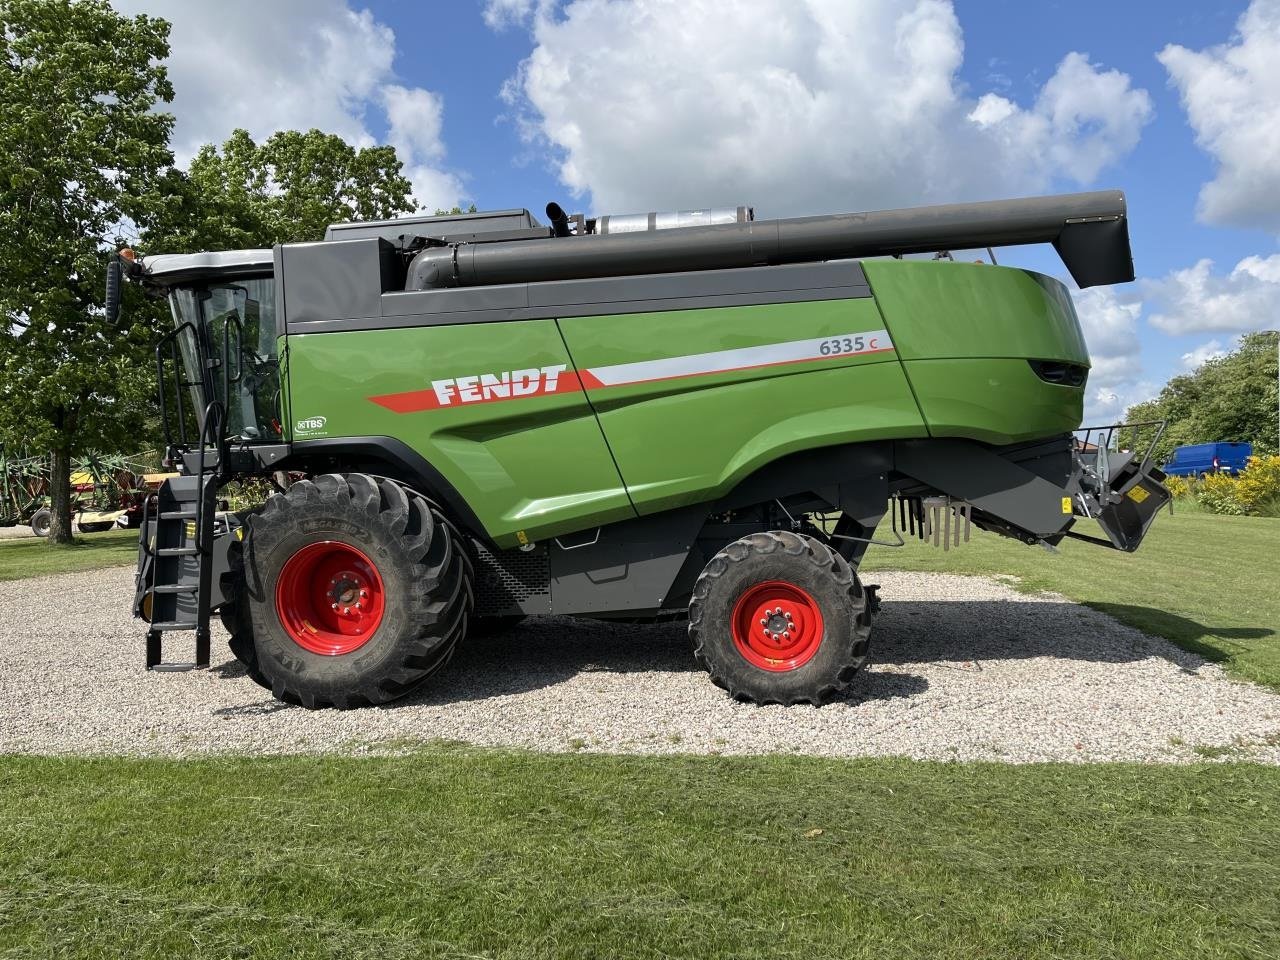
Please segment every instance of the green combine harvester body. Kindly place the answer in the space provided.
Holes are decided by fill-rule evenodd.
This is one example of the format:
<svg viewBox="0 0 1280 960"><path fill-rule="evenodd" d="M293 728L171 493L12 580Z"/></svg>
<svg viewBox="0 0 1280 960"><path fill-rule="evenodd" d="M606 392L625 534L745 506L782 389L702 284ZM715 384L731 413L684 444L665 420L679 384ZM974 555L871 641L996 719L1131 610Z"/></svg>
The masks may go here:
<svg viewBox="0 0 1280 960"><path fill-rule="evenodd" d="M1058 280L1020 269L902 254L1051 241L1081 285L1133 279L1123 196L1115 192L763 222L738 211L698 213L699 224L660 230L660 216L572 221L550 204L551 228L520 211L332 226L325 241L249 251L121 260L126 275L171 298L176 324L157 352L172 456L186 474L165 485L141 535L136 612L150 620L148 666L161 667L160 638L169 631L194 630L197 665L208 663L209 614L220 611L236 654L276 695L311 706L355 706L399 697L442 667L468 630L538 613L640 619L688 615L695 656L735 696L760 702L819 702L847 689L864 657L876 596L855 573L888 510L891 534L959 547L972 526L1051 547L1070 535L1133 551L1168 495L1147 451L1123 450L1116 427L1079 439L1089 359L1068 289ZM261 510L238 516L217 511L217 492L228 480L273 476L279 489ZM1098 520L1105 540L1072 529L1083 516Z"/></svg>

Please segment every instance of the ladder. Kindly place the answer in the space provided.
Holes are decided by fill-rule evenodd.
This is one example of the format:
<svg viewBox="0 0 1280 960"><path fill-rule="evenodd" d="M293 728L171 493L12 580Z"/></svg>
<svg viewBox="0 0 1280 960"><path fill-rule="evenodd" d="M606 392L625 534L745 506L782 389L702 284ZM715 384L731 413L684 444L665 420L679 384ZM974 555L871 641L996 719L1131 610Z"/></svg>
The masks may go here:
<svg viewBox="0 0 1280 960"><path fill-rule="evenodd" d="M150 623L146 639L146 666L148 670L177 671L208 667L210 659L210 622L213 580L213 551L218 492L228 453L225 438L225 408L217 398L208 403L199 422L198 439L193 449L186 436L182 392L192 386L203 388L203 380L192 382L183 380L175 340L190 324L185 324L157 345L161 416L169 451L181 457L182 475L164 480L156 494L154 510L148 497L142 519L137 587L143 610ZM162 648L165 633L195 632L194 662L164 662ZM175 380L178 444L174 446L165 396L165 364L164 347L170 348ZM212 367L197 343L198 365L202 373Z"/></svg>

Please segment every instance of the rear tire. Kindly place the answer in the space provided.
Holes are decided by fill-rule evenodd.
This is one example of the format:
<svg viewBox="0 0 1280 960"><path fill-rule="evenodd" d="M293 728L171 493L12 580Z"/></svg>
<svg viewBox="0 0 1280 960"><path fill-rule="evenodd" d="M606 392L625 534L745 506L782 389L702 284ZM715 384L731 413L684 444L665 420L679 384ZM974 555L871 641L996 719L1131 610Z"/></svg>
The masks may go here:
<svg viewBox="0 0 1280 960"><path fill-rule="evenodd" d="M709 562L695 584L689 610L689 630L696 660L709 672L712 680L735 698L760 704L822 704L845 692L869 654L870 616L866 595L853 569L841 556L817 540L790 532L773 531L750 535L726 546Z"/></svg>
<svg viewBox="0 0 1280 960"><path fill-rule="evenodd" d="M32 515L30 526L35 536L43 538L49 536L51 530L52 520L52 516L51 511L47 508L42 508Z"/></svg>
<svg viewBox="0 0 1280 960"><path fill-rule="evenodd" d="M233 576L232 595L221 614L232 635L230 647L255 681L271 689L276 698L311 708L350 708L384 703L407 694L448 662L466 629L472 605L472 567L453 527L428 501L394 481L357 474L330 474L292 484L285 494L272 496L259 513L248 516L240 561L244 576Z"/></svg>

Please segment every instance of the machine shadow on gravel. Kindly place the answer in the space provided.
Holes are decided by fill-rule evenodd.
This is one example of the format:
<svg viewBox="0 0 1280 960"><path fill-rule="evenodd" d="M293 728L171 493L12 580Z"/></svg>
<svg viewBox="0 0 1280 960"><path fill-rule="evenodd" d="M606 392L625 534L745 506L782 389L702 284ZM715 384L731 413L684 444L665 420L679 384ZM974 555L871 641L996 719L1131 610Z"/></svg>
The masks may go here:
<svg viewBox="0 0 1280 960"><path fill-rule="evenodd" d="M878 621L880 631L867 666L840 702L853 704L918 695L928 689L928 680L916 674L874 669L930 662L980 662L1051 657L1098 663L1128 663L1158 656L1187 671L1197 669L1205 658L1121 624L1105 614L1074 603L1004 600L886 600ZM438 706L520 694L560 684L584 673L694 673L700 670L691 653L685 621L649 625L548 617L532 618L510 629L468 639L460 645L449 667L419 690L382 708ZM1260 628L1212 628L1169 614L1160 614L1178 636L1192 640L1203 635L1257 637L1271 632ZM236 680L246 677L243 666L231 658L211 670L220 679ZM226 708L225 714L260 713L275 701Z"/></svg>
<svg viewBox="0 0 1280 960"><path fill-rule="evenodd" d="M889 601L885 603L877 623L879 630L871 662L890 664L905 664L936 661L958 661L973 662L1051 657L1097 663L1128 663L1158 656L1185 670L1194 670L1207 658L1128 626L1099 611L1074 603L995 600L951 601ZM1212 631L1187 619L1162 615L1185 626L1187 635L1261 636L1267 632L1243 628L1230 631Z"/></svg>
<svg viewBox="0 0 1280 960"><path fill-rule="evenodd" d="M1173 638L1199 656L1210 662L1219 662L1227 658L1219 649L1200 642L1204 638L1210 636L1227 639L1259 639L1277 636L1277 631L1267 627L1247 627L1209 626L1188 618L1159 609L1125 604L1105 603L1092 603L1089 608L1121 621L1149 623L1160 636Z"/></svg>

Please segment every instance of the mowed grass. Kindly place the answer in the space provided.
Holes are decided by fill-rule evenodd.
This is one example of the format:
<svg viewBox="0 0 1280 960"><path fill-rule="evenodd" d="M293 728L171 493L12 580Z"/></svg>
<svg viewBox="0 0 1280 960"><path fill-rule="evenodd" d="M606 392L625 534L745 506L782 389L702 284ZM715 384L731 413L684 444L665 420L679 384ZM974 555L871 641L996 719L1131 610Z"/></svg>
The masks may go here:
<svg viewBox="0 0 1280 960"><path fill-rule="evenodd" d="M1211 660L1222 661L1232 674L1280 689L1280 521L1269 519L1165 511L1157 519L1137 553L1127 554L1077 541L1065 540L1056 554L974 529L971 541L947 552L915 540L899 550L872 546L862 569L873 583L876 569L1017 576L1023 589L1056 591L1150 634L1164 637ZM1101 535L1092 524L1081 524L1081 532ZM889 539L887 523L879 536Z"/></svg>
<svg viewBox="0 0 1280 960"><path fill-rule="evenodd" d="M288 957L313 958L503 957L1022 958L1052 957L1271 958L1280 955L1280 770L1250 765L1175 767L951 764L787 758L636 758L496 752L438 745L396 758L207 759L190 761L0 758L0 957Z"/></svg>
<svg viewBox="0 0 1280 960"><path fill-rule="evenodd" d="M0 581L14 580L37 576L83 571L112 566L128 565L135 562L137 556L138 530L114 529L106 532L79 535L73 545L54 545L42 539L32 538L0 540Z"/></svg>

